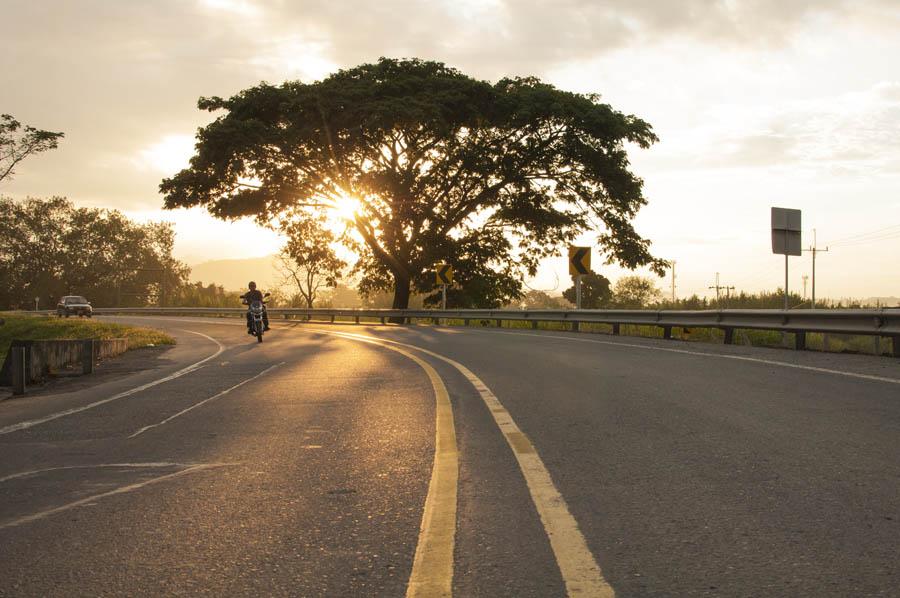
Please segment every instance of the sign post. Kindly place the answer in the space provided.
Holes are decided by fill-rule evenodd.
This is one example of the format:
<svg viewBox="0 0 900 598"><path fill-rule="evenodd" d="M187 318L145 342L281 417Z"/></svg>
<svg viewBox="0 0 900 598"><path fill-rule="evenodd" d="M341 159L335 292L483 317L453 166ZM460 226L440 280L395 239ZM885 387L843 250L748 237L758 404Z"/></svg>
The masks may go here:
<svg viewBox="0 0 900 598"><path fill-rule="evenodd" d="M796 209L779 208L771 207L772 250L774 254L784 254L785 260L784 311L789 309L789 283L788 270L789 266L788 257L792 255L798 256L802 255L801 211Z"/></svg>
<svg viewBox="0 0 900 598"><path fill-rule="evenodd" d="M436 283L442 286L442 310L446 310L446 296L447 286L453 282L453 269L450 264L440 263L435 266Z"/></svg>
<svg viewBox="0 0 900 598"><path fill-rule="evenodd" d="M582 297L581 289L582 285L582 277L590 273L591 247L579 247L571 246L568 248L569 262L569 274L575 279L576 299L576 309L581 309Z"/></svg>
<svg viewBox="0 0 900 598"><path fill-rule="evenodd" d="M583 276L579 275L575 277L576 297L576 309L581 309L582 301L582 277Z"/></svg>

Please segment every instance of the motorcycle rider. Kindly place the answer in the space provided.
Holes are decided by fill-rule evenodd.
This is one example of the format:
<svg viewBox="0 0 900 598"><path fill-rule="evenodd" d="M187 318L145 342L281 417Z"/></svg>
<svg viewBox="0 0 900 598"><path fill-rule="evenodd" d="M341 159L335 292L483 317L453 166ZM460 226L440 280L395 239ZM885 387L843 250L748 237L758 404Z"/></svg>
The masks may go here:
<svg viewBox="0 0 900 598"><path fill-rule="evenodd" d="M264 296L261 291L257 290L255 281L251 281L248 283L249 291L239 297L249 306L254 300L263 303L263 316L264 331L270 330L267 312L264 303ZM251 314L248 308L246 315L246 321L248 330L248 334L253 334Z"/></svg>

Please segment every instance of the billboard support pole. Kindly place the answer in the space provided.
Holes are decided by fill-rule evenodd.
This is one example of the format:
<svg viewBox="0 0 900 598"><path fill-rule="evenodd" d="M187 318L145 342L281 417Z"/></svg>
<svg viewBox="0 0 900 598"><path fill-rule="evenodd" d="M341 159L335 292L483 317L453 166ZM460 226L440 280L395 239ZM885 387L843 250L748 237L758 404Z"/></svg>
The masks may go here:
<svg viewBox="0 0 900 598"><path fill-rule="evenodd" d="M802 255L802 241L801 210L771 207L772 249L774 254L783 254L785 258L785 276L783 308L786 312L789 308L789 255Z"/></svg>
<svg viewBox="0 0 900 598"><path fill-rule="evenodd" d="M785 276L784 299L784 310L789 310L789 303L788 280L788 256L789 255L785 254Z"/></svg>

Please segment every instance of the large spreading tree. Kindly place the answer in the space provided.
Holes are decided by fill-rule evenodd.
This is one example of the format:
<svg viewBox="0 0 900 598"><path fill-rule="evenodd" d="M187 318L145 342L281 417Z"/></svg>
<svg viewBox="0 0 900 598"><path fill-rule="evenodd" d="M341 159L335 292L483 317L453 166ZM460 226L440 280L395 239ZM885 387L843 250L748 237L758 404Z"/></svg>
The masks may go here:
<svg viewBox="0 0 900 598"><path fill-rule="evenodd" d="M626 144L646 148L657 140L648 122L616 111L596 96L564 92L534 78L505 78L494 84L477 80L435 61L384 59L343 71L315 83L260 84L229 98L200 98L200 109L225 112L198 133L197 151L188 168L160 184L167 208L206 206L213 215L227 219L251 216L268 223L290 212L295 219L315 219L320 211L346 211L348 197L358 205L349 222L354 234L343 236L360 254L361 291L394 290L394 308L406 308L411 291L426 293L434 290L433 264L441 261L454 265L457 284L449 298L458 307L497 306L521 296L521 279L536 272L538 262L588 230L598 230L598 242L609 260L631 268L646 264L661 274L666 264L650 255L649 242L634 231L631 221L644 202L641 179L630 172Z"/></svg>

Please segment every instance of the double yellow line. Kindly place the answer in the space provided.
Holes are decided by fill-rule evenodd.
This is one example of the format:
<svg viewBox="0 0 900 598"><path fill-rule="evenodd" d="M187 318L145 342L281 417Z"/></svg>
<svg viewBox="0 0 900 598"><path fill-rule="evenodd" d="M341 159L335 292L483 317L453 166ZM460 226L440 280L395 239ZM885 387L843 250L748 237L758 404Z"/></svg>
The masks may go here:
<svg viewBox="0 0 900 598"><path fill-rule="evenodd" d="M486 385L466 367L451 359L414 345L349 333L318 329L307 330L374 344L400 353L418 364L427 374L434 390L436 399L436 438L434 464L423 516L418 543L406 597L452 596L453 562L455 537L458 470L458 453L451 405L445 385L433 367L408 349L420 352L449 364L462 374L474 387L484 402L515 456L549 540L569 596L588 596L600 598L614 598L615 592L605 579L564 499L556 488L548 471L530 440L519 428L508 411Z"/></svg>
<svg viewBox="0 0 900 598"><path fill-rule="evenodd" d="M434 368L418 356L402 348L390 345L368 337L330 331L318 331L368 343L397 352L419 365L426 373L432 386L436 400L435 450L431 477L425 503L418 541L406 595L410 598L452 596L452 587L456 521L458 478L458 453L452 408L446 386Z"/></svg>

